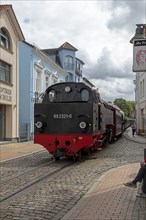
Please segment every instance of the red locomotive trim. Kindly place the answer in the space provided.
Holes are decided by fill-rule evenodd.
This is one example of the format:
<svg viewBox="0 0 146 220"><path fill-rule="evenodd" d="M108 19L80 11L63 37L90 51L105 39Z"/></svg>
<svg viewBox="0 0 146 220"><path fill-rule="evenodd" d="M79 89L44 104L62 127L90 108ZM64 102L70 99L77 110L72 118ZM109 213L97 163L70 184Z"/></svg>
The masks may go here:
<svg viewBox="0 0 146 220"><path fill-rule="evenodd" d="M39 144L45 147L52 155L60 149L64 151L66 156L71 156L75 154L79 151L81 150L85 150L89 149L93 147L96 148L100 147L101 144L104 136L102 133L96 133L98 134L90 135L72 134L57 135L55 134L35 134L34 137L34 143Z"/></svg>

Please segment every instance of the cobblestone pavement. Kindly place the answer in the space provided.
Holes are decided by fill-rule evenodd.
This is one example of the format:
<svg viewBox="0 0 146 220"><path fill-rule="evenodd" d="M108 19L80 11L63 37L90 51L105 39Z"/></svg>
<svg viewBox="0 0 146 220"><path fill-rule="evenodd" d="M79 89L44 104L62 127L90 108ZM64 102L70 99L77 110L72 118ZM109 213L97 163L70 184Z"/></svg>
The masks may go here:
<svg viewBox="0 0 146 220"><path fill-rule="evenodd" d="M24 157L19 157L16 159L8 160L4 162L0 163L1 175L1 181L8 180L9 178L11 179L14 175L14 177L21 174L26 171L31 170L48 162L51 161L51 157L49 153L45 151L41 151L37 153L30 154Z"/></svg>
<svg viewBox="0 0 146 220"><path fill-rule="evenodd" d="M121 166L135 163L139 163L143 158L143 153L145 145L134 142L128 140L123 137L114 143L108 145L101 150L93 154L80 162L76 163L69 167L65 169L55 176L49 178L44 180L33 187L11 199L6 202L1 204L1 211L0 218L3 219L24 219L22 220L43 219L60 220L68 211L72 209L75 205L86 193L98 180L103 174L113 168ZM133 214L134 220L141 220L138 213L143 213L146 206L145 200L136 199L133 205L134 209ZM14 173L10 169L18 169L18 162L13 161L13 166L9 168L10 173ZM35 157L35 161L40 160L40 155L36 153ZM2 168L7 172L7 166ZM136 173L131 173L131 179L135 174ZM26 168L30 169L31 165ZM144 217L144 214L140 216Z"/></svg>

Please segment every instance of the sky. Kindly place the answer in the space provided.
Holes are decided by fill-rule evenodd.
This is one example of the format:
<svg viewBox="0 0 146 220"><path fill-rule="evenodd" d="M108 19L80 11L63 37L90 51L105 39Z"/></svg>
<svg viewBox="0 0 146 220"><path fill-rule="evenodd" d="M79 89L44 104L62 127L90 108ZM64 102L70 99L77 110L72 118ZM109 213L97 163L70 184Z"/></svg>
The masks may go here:
<svg viewBox="0 0 146 220"><path fill-rule="evenodd" d="M1 4L12 4L15 13L25 38L28 43L35 44L41 49L57 48L61 46L63 43L68 42L76 48L77 48L76 57L84 62L83 76L90 80L100 92L103 99L107 101L113 101L117 98L122 98L128 100L134 100L135 98L133 81L135 78L135 74L132 70L133 60L133 46L129 41L135 34L136 24L146 24L146 0L81 0L83 1L75 0L47 0L49 1L41 0L34 0L36 1L28 0L23 1L21 0L1 0Z"/></svg>

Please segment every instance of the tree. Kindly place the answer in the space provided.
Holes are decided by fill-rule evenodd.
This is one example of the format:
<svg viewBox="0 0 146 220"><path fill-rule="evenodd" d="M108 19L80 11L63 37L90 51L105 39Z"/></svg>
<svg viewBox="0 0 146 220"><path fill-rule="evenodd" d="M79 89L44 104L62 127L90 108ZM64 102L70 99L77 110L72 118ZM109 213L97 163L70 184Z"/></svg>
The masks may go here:
<svg viewBox="0 0 146 220"><path fill-rule="evenodd" d="M119 99L115 99L113 103L119 107L125 114L126 117L133 118L133 115L135 107L135 102L133 101L126 101L126 100L122 98L117 98Z"/></svg>

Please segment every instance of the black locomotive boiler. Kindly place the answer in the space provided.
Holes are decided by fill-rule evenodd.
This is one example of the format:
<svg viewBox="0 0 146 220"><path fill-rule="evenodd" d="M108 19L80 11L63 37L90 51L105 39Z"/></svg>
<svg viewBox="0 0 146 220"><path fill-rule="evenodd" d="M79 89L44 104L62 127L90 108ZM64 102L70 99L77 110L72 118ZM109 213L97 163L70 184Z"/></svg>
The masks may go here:
<svg viewBox="0 0 146 220"><path fill-rule="evenodd" d="M100 99L96 95L95 91L83 83L66 82L64 83L59 83L48 87L44 94L43 98L42 103L36 103L34 107L34 121L35 127L34 138L34 142L42 145L57 159L64 156L76 158L80 159L82 153L87 152L91 149L97 149L106 141L110 141L117 136L123 132L123 114L120 109L106 103L101 103Z"/></svg>

